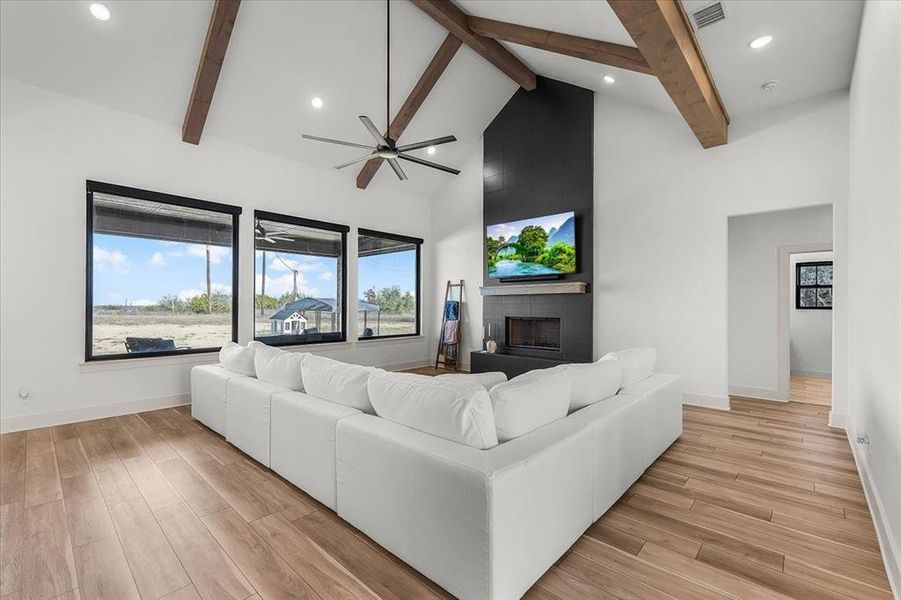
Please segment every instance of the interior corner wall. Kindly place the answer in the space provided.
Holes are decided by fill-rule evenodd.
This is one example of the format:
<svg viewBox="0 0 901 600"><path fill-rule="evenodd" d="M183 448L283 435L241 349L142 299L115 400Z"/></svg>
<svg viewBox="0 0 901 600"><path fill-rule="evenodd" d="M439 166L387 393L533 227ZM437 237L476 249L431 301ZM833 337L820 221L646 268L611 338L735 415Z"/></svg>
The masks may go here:
<svg viewBox="0 0 901 600"><path fill-rule="evenodd" d="M832 248L832 205L820 206L774 211L730 217L728 221L728 326L728 385L730 394L784 401L788 400L788 373L790 365L789 328L789 314L789 256L780 248L828 250ZM831 318L830 311L826 311L826 319Z"/></svg>
<svg viewBox="0 0 901 600"><path fill-rule="evenodd" d="M643 345L658 348L658 371L682 375L685 402L727 408L727 220L728 216L833 203L847 193L848 152L847 93L841 92L733 119L729 144L704 151L679 115L654 111L622 103L599 93L595 106L595 356L621 348Z"/></svg>
<svg viewBox="0 0 901 600"><path fill-rule="evenodd" d="M470 366L470 352L482 349L482 329L483 315L480 288L483 284L483 253L484 237L482 196L483 192L483 146L480 142L477 151L460 167L462 173L451 180L441 194L434 199L432 212L433 252L432 275L433 286L429 298L434 313L429 339L431 354L429 359L434 360L439 338L439 328L447 281L464 280L464 296L462 306L462 334L460 351L460 365L468 370Z"/></svg>
<svg viewBox="0 0 901 600"><path fill-rule="evenodd" d="M846 308L847 353L842 355L834 376L837 396L835 406L837 420L844 420L851 440L896 598L901 596L901 3L870 1L865 4L850 92L850 180L848 200L835 213L843 217L837 228L836 267L846 264L847 280L835 279ZM858 433L868 437L869 444L854 443Z"/></svg>
<svg viewBox="0 0 901 600"><path fill-rule="evenodd" d="M788 294L783 298L790 308L790 369L792 375L806 376L831 379L832 367L832 310L810 310L797 308L795 300L796 266L799 262L833 261L833 251L792 254L790 258Z"/></svg>
<svg viewBox="0 0 901 600"><path fill-rule="evenodd" d="M350 362L396 368L426 364L432 349L427 333L433 329L430 292L432 284L431 199L386 189L357 190L351 178L206 136L198 147L182 142L179 128L3 78L0 88L0 263L3 296L0 305L0 429L45 425L128 412L187 401L191 365L218 360L215 354L133 361L121 364L84 364L85 210L85 179L91 179L241 206L239 297L239 340L245 344L252 336L254 283L253 270L253 210L259 209L350 225L347 298L356 298L355 227L362 227L425 238L422 260L422 337L363 341L302 348ZM356 330L356 313L348 310L349 340ZM28 387L32 395L24 402L17 397L20 386Z"/></svg>

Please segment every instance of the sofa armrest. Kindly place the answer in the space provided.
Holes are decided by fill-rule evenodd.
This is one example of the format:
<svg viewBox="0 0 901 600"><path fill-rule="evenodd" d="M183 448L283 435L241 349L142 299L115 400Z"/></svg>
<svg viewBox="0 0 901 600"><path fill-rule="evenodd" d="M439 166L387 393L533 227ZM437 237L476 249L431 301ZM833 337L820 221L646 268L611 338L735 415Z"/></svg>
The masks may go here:
<svg viewBox="0 0 901 600"><path fill-rule="evenodd" d="M406 562L461 598L496 598L519 597L561 556L592 522L593 483L592 442L584 423L565 418L489 450L481 450L436 437L380 418L361 414L340 420L337 431L337 513Z"/></svg>

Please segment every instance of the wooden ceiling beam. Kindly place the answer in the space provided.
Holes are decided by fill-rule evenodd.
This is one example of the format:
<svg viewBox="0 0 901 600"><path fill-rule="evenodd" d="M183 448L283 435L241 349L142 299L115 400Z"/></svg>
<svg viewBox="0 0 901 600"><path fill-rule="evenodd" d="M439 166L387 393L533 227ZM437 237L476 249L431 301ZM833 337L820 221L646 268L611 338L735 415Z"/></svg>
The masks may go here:
<svg viewBox="0 0 901 600"><path fill-rule="evenodd" d="M449 33L417 82L409 95L388 128L387 136L397 142L443 73L462 44L461 40ZM356 186L365 190L384 161L381 157L366 162L357 177Z"/></svg>
<svg viewBox="0 0 901 600"><path fill-rule="evenodd" d="M632 38L649 65L704 148L709 148L726 144L728 139L729 116L717 90L713 77L706 63L688 17L680 0L647 0L639 2L632 0L607 0L610 6Z"/></svg>
<svg viewBox="0 0 901 600"><path fill-rule="evenodd" d="M645 74L654 74L638 48L561 33L505 22L477 17L469 16L467 21L470 29L476 34L493 39L531 47Z"/></svg>
<svg viewBox="0 0 901 600"><path fill-rule="evenodd" d="M213 9L205 41L182 129L183 142L199 144L214 94L241 0L216 0Z"/></svg>
<svg viewBox="0 0 901 600"><path fill-rule="evenodd" d="M450 0L410 0L417 6L456 37L495 66L523 88L530 91L536 88L536 75L512 53L495 40L475 33L468 24L468 15L458 7Z"/></svg>

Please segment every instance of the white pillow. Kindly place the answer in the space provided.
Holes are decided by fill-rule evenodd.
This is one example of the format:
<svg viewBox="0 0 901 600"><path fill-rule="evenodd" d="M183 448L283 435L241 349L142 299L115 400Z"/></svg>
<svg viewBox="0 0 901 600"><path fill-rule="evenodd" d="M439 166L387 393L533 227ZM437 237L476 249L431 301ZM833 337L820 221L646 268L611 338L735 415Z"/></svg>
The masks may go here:
<svg viewBox="0 0 901 600"><path fill-rule="evenodd" d="M366 384L371 374L382 370L357 365L349 364L316 355L310 355L301 363L302 379L306 393L319 398L355 408L370 414L374 414L374 410L370 402Z"/></svg>
<svg viewBox="0 0 901 600"><path fill-rule="evenodd" d="M505 373L501 372L486 372L477 374L467 373L454 373L439 375L434 379L442 380L464 382L475 382L490 390L493 386L507 381L507 377Z"/></svg>
<svg viewBox="0 0 901 600"><path fill-rule="evenodd" d="M369 396L377 415L384 418L426 433L480 449L488 449L498 444L494 415L489 394L479 382L465 382L451 378L435 378L412 374L386 373L371 376L368 384Z"/></svg>
<svg viewBox="0 0 901 600"><path fill-rule="evenodd" d="M256 374L254 362L255 353L258 347L263 345L259 342L250 342L247 346L243 346L234 342L229 341L221 347L219 354L219 360L222 367L227 370L244 376L255 377Z"/></svg>
<svg viewBox="0 0 901 600"><path fill-rule="evenodd" d="M619 361L623 369L623 380L620 387L624 388L639 382L651 376L655 367L656 359L656 350L648 347L638 347L609 353L603 356L600 361L614 360Z"/></svg>
<svg viewBox="0 0 901 600"><path fill-rule="evenodd" d="M254 361L257 378L261 381L302 392L304 391L302 376L302 362L310 355L306 353L298 353L283 351L277 348L266 346L257 348Z"/></svg>
<svg viewBox="0 0 901 600"><path fill-rule="evenodd" d="M568 376L561 370L553 368L533 371L494 386L489 392L495 416L498 441L503 442L513 439L549 423L566 416L570 404L571 388Z"/></svg>
<svg viewBox="0 0 901 600"><path fill-rule="evenodd" d="M571 386L571 395L569 407L569 413L614 395L619 391L622 382L623 374L622 362L614 360L603 360L596 363L579 363L560 365L553 368L561 371L567 375Z"/></svg>

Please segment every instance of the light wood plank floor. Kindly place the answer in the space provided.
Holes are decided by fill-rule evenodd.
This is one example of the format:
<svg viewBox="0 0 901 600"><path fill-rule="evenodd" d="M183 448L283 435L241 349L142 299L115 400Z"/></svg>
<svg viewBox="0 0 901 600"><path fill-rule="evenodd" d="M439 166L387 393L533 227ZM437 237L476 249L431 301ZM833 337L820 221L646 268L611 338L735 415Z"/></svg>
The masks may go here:
<svg viewBox="0 0 901 600"><path fill-rule="evenodd" d="M187 406L2 436L0 458L0 594L3 598L164 599L285 598L445 598L448 594L389 554L317 502L258 465L190 418ZM527 594L529 598L667 599L678 598L891 598L876 538L845 436L826 427L826 409L804 404L734 400L732 413L686 407L684 434Z"/></svg>
<svg viewBox="0 0 901 600"><path fill-rule="evenodd" d="M792 376L790 380L790 400L803 403L831 407L832 403L832 383L830 379L799 376Z"/></svg>

